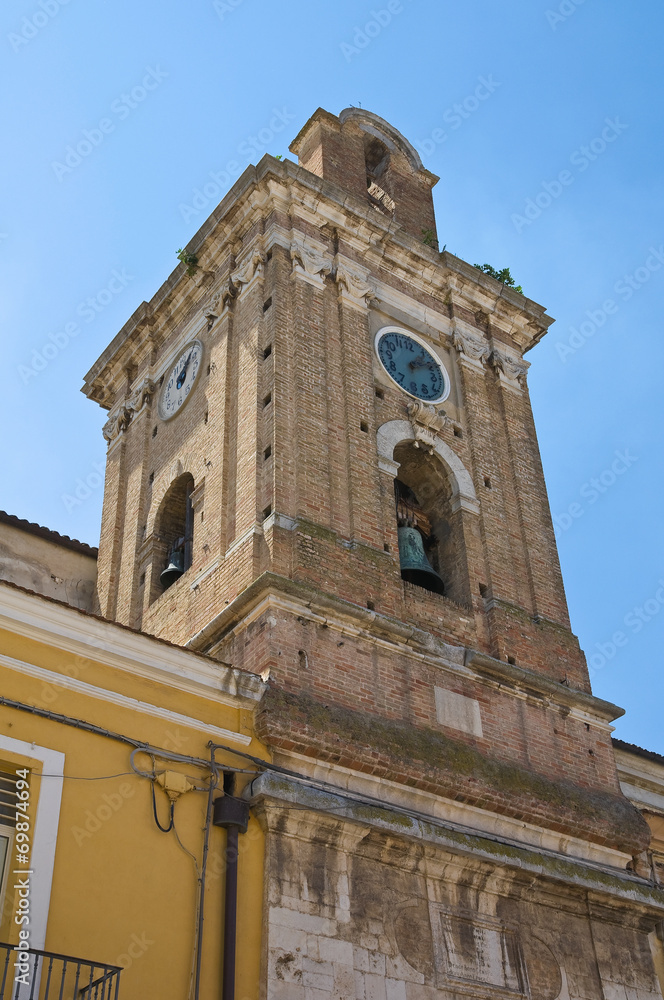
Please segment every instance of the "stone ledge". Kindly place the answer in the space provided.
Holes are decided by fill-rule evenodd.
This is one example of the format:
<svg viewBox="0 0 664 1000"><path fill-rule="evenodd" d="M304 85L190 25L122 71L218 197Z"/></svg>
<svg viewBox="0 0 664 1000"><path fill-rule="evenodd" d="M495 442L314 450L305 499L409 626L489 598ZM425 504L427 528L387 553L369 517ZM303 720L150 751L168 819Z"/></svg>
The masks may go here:
<svg viewBox="0 0 664 1000"><path fill-rule="evenodd" d="M582 710L610 722L624 715L626 710L575 688L570 688L519 666L505 663L475 650L466 649L465 664L473 668L480 674L499 681L508 686L549 698L558 704Z"/></svg>
<svg viewBox="0 0 664 1000"><path fill-rule="evenodd" d="M392 806L380 806L362 802L347 796L316 788L288 777L267 772L252 781L244 793L254 808L268 802L276 806L283 805L287 810L293 806L314 812L331 814L336 819L344 819L365 828L376 828L395 837L413 839L422 843L493 864L535 875L552 881L606 896L612 896L622 903L628 901L654 909L660 920L664 912L664 891L651 886L644 880L629 874L575 860L550 852L532 849L474 833L440 821L412 815Z"/></svg>
<svg viewBox="0 0 664 1000"><path fill-rule="evenodd" d="M303 613L309 612L324 618L331 615L371 636L408 647L437 666L442 662L449 666L468 669L481 677L488 677L511 688L523 691L565 708L574 708L608 722L624 715L623 709L578 689L561 684L533 671L503 662L483 653L460 646L453 646L412 625L326 593L309 584L300 583L267 571L259 577L201 630L187 642L186 647L214 656L214 645L269 594L283 595L302 604Z"/></svg>

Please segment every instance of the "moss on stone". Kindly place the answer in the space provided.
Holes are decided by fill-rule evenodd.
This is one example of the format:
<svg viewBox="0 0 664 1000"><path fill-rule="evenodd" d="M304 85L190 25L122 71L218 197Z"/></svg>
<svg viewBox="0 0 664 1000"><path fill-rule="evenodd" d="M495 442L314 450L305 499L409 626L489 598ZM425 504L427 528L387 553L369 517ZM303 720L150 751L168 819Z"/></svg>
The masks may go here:
<svg viewBox="0 0 664 1000"><path fill-rule="evenodd" d="M380 806L361 805L353 807L353 817L358 820L375 821L386 821L393 825L399 826L405 829L412 829L415 825L415 821L409 816L403 813L393 811L386 806Z"/></svg>
<svg viewBox="0 0 664 1000"><path fill-rule="evenodd" d="M488 757L476 747L433 730L383 718L334 705L327 705L308 695L296 694L272 687L262 703L258 724L266 739L284 737L340 757L350 756L371 764L373 770L393 773L402 770L430 785L438 786L444 794L483 804L489 809L498 804L507 814L537 822L538 818L570 833L635 854L645 849L649 841L649 829L639 812L621 795L612 792L582 787L564 779L554 778L516 764Z"/></svg>
<svg viewBox="0 0 664 1000"><path fill-rule="evenodd" d="M336 543L337 537L336 532L323 526L302 518L299 518L297 523L298 533L305 537L309 537L321 539L329 542Z"/></svg>
<svg viewBox="0 0 664 1000"><path fill-rule="evenodd" d="M339 538L338 532L304 518L299 518L297 524L299 533L302 537L322 540L336 545L340 545L356 554L362 559L371 563L377 567L384 568L386 561L390 560L390 556L383 551L355 540L351 543L345 542Z"/></svg>

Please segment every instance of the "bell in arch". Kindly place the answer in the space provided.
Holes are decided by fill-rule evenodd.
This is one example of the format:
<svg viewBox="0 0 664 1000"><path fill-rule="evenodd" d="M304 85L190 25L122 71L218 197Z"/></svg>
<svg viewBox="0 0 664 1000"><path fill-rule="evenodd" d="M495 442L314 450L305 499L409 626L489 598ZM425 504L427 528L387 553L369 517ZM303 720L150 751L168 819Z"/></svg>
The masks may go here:
<svg viewBox="0 0 664 1000"><path fill-rule="evenodd" d="M175 544L169 556L168 564L160 575L160 581L165 590L184 574L184 539L179 539Z"/></svg>
<svg viewBox="0 0 664 1000"><path fill-rule="evenodd" d="M401 572L402 579L439 594L444 594L444 587L443 580L431 565L424 550L423 539L419 529L405 525L398 527L398 541Z"/></svg>

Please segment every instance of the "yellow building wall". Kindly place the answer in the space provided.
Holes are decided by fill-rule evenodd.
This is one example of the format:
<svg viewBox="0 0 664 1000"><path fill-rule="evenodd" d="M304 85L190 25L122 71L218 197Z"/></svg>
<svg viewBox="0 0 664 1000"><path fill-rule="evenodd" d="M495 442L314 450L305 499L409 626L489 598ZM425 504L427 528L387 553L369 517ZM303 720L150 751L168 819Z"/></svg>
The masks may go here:
<svg viewBox="0 0 664 1000"><path fill-rule="evenodd" d="M45 950L125 967L120 980L120 1000L189 997L197 918L197 870L202 858L209 772L197 767L155 759L155 768L181 772L201 788L182 795L175 804L175 832L161 833L153 819L152 782L131 770L129 745L0 704L0 735L62 752L65 756L64 780ZM103 662L69 654L60 649L8 632L0 632L0 692L2 696L78 719L179 754L210 759L206 729L184 725L61 686L70 678L220 727L251 735L252 709L246 702L232 706L124 672ZM264 839L257 821L252 816L247 834L239 836L237 1000L257 1000L259 987ZM206 890L201 1000L219 996L221 977L225 831L211 827ZM6 770L25 764L33 768L31 794L33 805L39 800L40 785L51 780L33 760L4 752L0 745L0 760ZM15 944L19 930L13 920L14 894L7 890L0 939ZM253 764L231 754L218 751L215 759L220 766L253 769ZM26 676L18 664L7 666L7 657L50 671L47 678ZM162 788L156 788L157 810L162 825L168 824L169 802ZM254 740L240 749L264 758L265 748ZM135 758L138 768L152 770L150 757L142 753ZM238 791L251 776L239 776Z"/></svg>

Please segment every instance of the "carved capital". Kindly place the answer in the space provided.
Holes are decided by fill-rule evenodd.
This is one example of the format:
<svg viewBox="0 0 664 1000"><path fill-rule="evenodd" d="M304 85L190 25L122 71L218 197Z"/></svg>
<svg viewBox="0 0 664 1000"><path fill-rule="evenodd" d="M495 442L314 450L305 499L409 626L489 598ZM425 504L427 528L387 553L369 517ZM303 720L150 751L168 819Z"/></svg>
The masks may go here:
<svg viewBox="0 0 664 1000"><path fill-rule="evenodd" d="M157 387L153 380L145 377L131 396L120 408L110 415L102 430L102 434L110 446L128 427L135 414L139 413L155 392Z"/></svg>
<svg viewBox="0 0 664 1000"><path fill-rule="evenodd" d="M525 389L527 372L530 366L529 362L525 361L521 358L513 356L497 348L494 348L491 357L491 364L505 379L514 384L518 384Z"/></svg>
<svg viewBox="0 0 664 1000"><path fill-rule="evenodd" d="M132 411L138 413L148 401L149 402L156 390L156 384L149 378L145 378L134 392L127 405L127 408Z"/></svg>
<svg viewBox="0 0 664 1000"><path fill-rule="evenodd" d="M299 241L294 241L291 246L291 257L293 264L293 274L320 287L324 285L324 276L332 273L332 265L329 259L317 249Z"/></svg>
<svg viewBox="0 0 664 1000"><path fill-rule="evenodd" d="M132 419L133 411L123 404L118 411L111 415L102 429L103 435L109 445L113 443L120 434L125 431Z"/></svg>
<svg viewBox="0 0 664 1000"><path fill-rule="evenodd" d="M263 278L264 270L264 266L267 259L266 253L261 249L255 248L237 267L231 274L230 278L233 285L238 290L238 294L241 294L245 287L252 283L254 279L259 280Z"/></svg>
<svg viewBox="0 0 664 1000"><path fill-rule="evenodd" d="M367 280L367 274L359 271L350 266L346 262L338 261L335 273L335 280L339 287L342 298L351 304L365 309L376 296L371 285Z"/></svg>
<svg viewBox="0 0 664 1000"><path fill-rule="evenodd" d="M453 424L443 409L438 409L427 403L414 401L408 404L407 409L414 436L415 447L422 447L430 453L433 453L438 435L447 425Z"/></svg>
<svg viewBox="0 0 664 1000"><path fill-rule="evenodd" d="M217 318L222 315L231 300L235 298L237 294L237 289L231 284L229 279L228 285L224 287L223 286L216 290L210 298L205 311L206 318L211 319Z"/></svg>
<svg viewBox="0 0 664 1000"><path fill-rule="evenodd" d="M462 358L473 362L476 366L480 367L488 362L491 353L491 349L489 343L484 338L469 331L463 331L457 328L454 332L453 337L453 343Z"/></svg>

